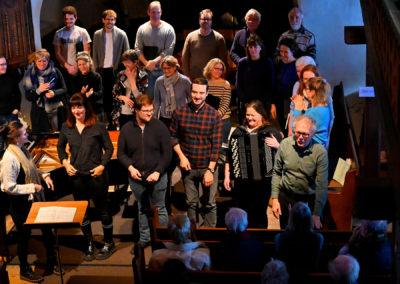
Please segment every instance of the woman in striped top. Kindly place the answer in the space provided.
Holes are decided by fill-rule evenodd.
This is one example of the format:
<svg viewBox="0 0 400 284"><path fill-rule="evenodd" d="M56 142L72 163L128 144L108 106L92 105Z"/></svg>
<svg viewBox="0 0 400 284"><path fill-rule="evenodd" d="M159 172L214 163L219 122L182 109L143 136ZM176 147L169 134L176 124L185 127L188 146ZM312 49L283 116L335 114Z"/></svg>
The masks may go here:
<svg viewBox="0 0 400 284"><path fill-rule="evenodd" d="M231 127L230 116L230 111L231 89L230 84L227 80L223 79L226 72L226 67L222 60L218 58L214 58L209 61L205 67L203 73L204 77L208 80L209 89L208 90L208 97L206 101L212 106L217 109L220 114L222 118L222 140L223 146L227 147L227 143Z"/></svg>

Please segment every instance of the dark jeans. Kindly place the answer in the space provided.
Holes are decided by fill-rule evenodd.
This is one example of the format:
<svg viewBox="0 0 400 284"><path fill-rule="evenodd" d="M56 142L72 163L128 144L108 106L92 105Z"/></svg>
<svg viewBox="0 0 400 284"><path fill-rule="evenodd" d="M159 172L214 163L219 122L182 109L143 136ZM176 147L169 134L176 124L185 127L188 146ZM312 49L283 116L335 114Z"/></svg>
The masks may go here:
<svg viewBox="0 0 400 284"><path fill-rule="evenodd" d="M18 234L17 247L18 252L18 256L20 263L20 268L21 272L26 271L29 267L27 259L28 253L28 247L29 239L31 234L31 230L29 226L24 226L25 222L30 210L32 202L28 200L29 195L9 195L10 205L10 213L17 230ZM42 229L43 241L46 249L47 261L55 258L54 249L54 245L55 241L54 236L50 228L44 227Z"/></svg>
<svg viewBox="0 0 400 284"><path fill-rule="evenodd" d="M99 177L95 178L89 175L78 175L70 177L70 181L72 188L73 195L75 200L84 200L88 201L92 198L96 210L100 216L104 233L104 241L108 243L112 242L112 227L113 229L112 217L109 212L107 204L108 184L108 178L107 174L103 172L103 174ZM82 230L86 237L91 237L91 226L90 221L87 210L82 224Z"/></svg>
<svg viewBox="0 0 400 284"><path fill-rule="evenodd" d="M282 188L279 192L279 199L278 199L280 204L282 215L281 215L279 220L281 229L285 229L288 223L290 211L289 210L289 203L292 208L297 202L301 201L307 203L312 212L313 212L315 200L315 194L307 195L294 194L288 190L283 190Z"/></svg>
<svg viewBox="0 0 400 284"><path fill-rule="evenodd" d="M103 92L103 104L105 115L107 119L108 123L112 123L111 113L113 109L113 97L112 93L113 87L115 83L115 78L113 70L113 68L104 68L99 70L99 74L100 74L102 78Z"/></svg>
<svg viewBox="0 0 400 284"><path fill-rule="evenodd" d="M222 134L222 143L223 143L227 144L231 128L231 123L230 118L227 118L222 120L222 126L221 130Z"/></svg>
<svg viewBox="0 0 400 284"><path fill-rule="evenodd" d="M159 216L159 221L161 226L168 226L168 216L167 211L165 205L165 196L167 185L167 175L165 172L159 179L156 183L151 183L144 181L138 181L133 179L129 176L129 183L136 200L138 204L139 217L139 221L140 241L147 242L151 241L148 219L150 204L153 204L157 207Z"/></svg>
<svg viewBox="0 0 400 284"><path fill-rule="evenodd" d="M206 167L202 169L194 169L187 171L182 170L182 177L183 179L186 197L186 202L188 206L188 210L187 212L189 219L196 221L196 212L199 201L201 202L202 206L202 211L201 213L204 217L204 227L216 227L217 219L217 215L216 194L218 183L218 169L216 168L214 175L213 184L209 187L205 187L202 183L203 179L204 175L207 170ZM203 194L201 198L199 196L199 188L200 184L202 184Z"/></svg>

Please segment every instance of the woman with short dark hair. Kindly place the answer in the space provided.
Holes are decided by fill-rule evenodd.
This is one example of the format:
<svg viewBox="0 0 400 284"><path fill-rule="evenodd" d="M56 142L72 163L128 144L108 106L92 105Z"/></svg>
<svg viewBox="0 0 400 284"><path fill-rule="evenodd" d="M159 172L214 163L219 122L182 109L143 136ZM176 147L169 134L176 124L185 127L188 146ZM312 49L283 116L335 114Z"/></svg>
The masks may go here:
<svg viewBox="0 0 400 284"><path fill-rule="evenodd" d="M94 204L99 213L103 228L104 236L104 245L97 255L97 259L105 259L111 256L116 249L113 239L113 227L112 218L107 206L108 180L107 172L105 168L110 160L113 152L113 146L108 133L103 123L99 122L88 100L78 93L73 95L70 99L68 107L68 117L66 122L62 126L57 147L59 158L69 176L69 180L72 187L73 196L75 200L88 200L93 199ZM87 242L86 250L84 254L84 259L90 261L95 258L95 254L90 221L86 212L81 228ZM68 142L71 155L70 160L65 149Z"/></svg>

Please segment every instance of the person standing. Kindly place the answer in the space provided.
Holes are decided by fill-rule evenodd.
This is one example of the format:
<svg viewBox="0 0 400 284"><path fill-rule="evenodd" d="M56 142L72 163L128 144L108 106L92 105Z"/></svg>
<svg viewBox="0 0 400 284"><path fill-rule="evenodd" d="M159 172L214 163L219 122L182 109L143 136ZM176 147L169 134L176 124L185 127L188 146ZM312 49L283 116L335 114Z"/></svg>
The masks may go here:
<svg viewBox="0 0 400 284"><path fill-rule="evenodd" d="M210 60L214 58L218 58L222 60L226 66L228 66L227 59L227 49L224 37L218 32L212 29L212 18L213 14L210 9L204 9L199 14L199 22L200 28L188 34L185 41L182 56L184 74L190 78L194 79L203 76L203 69Z"/></svg>
<svg viewBox="0 0 400 284"><path fill-rule="evenodd" d="M96 209L100 214L104 236L104 246L101 248L96 258L91 227L91 223L87 211L84 217L81 228L87 242L84 257L85 261L90 261L94 259L103 260L108 258L117 250L113 238L113 224L112 217L107 207L108 177L106 167L111 158L113 151L113 146L111 140L104 124L99 122L88 100L78 92L70 98L68 108L68 117L61 129L57 149L59 158L69 177L73 195L75 200L93 200ZM66 149L67 142L72 156L69 159Z"/></svg>
<svg viewBox="0 0 400 284"><path fill-rule="evenodd" d="M115 126L112 122L111 111L112 113L113 101L112 90L115 82L115 78L118 71L121 70L122 64L122 54L130 48L128 38L125 32L116 26L115 25L117 18L117 13L111 9L103 11L102 16L102 22L105 26L95 32L93 38L93 61L96 72L97 72L101 75L104 89L103 96L105 115L107 119L109 129L114 130Z"/></svg>
<svg viewBox="0 0 400 284"><path fill-rule="evenodd" d="M175 32L172 26L166 22L161 20L162 11L160 1L154 1L149 4L147 13L150 19L151 20L141 25L137 31L135 46L135 49L139 51L139 60L144 64L145 69L149 76L149 84L146 92L152 99L154 96L154 86L157 78L163 75L160 65L162 58L168 55L173 55L174 48L176 39Z"/></svg>
<svg viewBox="0 0 400 284"><path fill-rule="evenodd" d="M164 123L153 117L154 108L153 101L148 95L143 94L136 97L134 106L136 118L131 120L125 124L120 133L118 141L118 158L121 163L129 172L129 184L138 203L139 217L139 225L140 237L138 243L145 247L150 245L150 229L148 223L149 204L152 203L157 207L159 215L159 221L161 226L167 226L168 222L168 216L165 204L165 197L167 186L167 177L166 170L171 160L172 152L169 133L167 128Z"/></svg>
<svg viewBox="0 0 400 284"><path fill-rule="evenodd" d="M205 102L208 92L208 83L206 79L202 78L197 78L193 80L191 90L192 101L176 109L172 117L170 129L174 150L179 157L188 208L188 217L193 220L196 220L196 212L197 206L200 200L199 195L199 184L202 183L203 195L201 202L203 203L202 212L205 227L216 227L217 219L216 193L218 181L218 172L216 168L219 152L221 145L221 127L222 123L220 113Z"/></svg>

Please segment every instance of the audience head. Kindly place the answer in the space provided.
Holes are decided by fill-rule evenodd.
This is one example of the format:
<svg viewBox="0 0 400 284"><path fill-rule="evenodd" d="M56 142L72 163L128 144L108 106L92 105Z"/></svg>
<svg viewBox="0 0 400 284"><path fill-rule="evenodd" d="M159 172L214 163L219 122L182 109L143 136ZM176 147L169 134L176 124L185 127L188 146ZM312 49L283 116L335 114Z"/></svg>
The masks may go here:
<svg viewBox="0 0 400 284"><path fill-rule="evenodd" d="M303 95L305 91L306 87L306 83L307 83L309 79L316 77L320 77L320 74L318 68L315 66L310 64L303 67L300 73L298 71L299 80L300 78L300 83L298 91L298 94Z"/></svg>
<svg viewBox="0 0 400 284"><path fill-rule="evenodd" d="M179 244L186 243L191 241L190 236L191 238L191 224L189 219L186 215L180 214L175 214L169 219L168 230L171 237L174 243Z"/></svg>
<svg viewBox="0 0 400 284"><path fill-rule="evenodd" d="M203 71L203 76L208 80L222 78L224 78L226 71L226 67L224 63L221 59L217 58L214 58L210 60L204 68Z"/></svg>
<svg viewBox="0 0 400 284"><path fill-rule="evenodd" d="M293 31L297 31L301 28L303 19L303 14L300 8L294 7L289 11L288 16L289 21L291 28Z"/></svg>
<svg viewBox="0 0 400 284"><path fill-rule="evenodd" d="M4 55L0 54L0 75L5 74L7 71L7 61Z"/></svg>
<svg viewBox="0 0 400 284"><path fill-rule="evenodd" d="M158 23L160 20L162 14L161 3L158 1L154 1L149 4L149 5L147 13L152 23Z"/></svg>
<svg viewBox="0 0 400 284"><path fill-rule="evenodd" d="M96 123L98 119L90 103L87 98L79 93L75 93L77 94L72 95L69 101L67 112L67 116L66 125L71 128L75 126L76 120L83 120L86 126L90 126Z"/></svg>
<svg viewBox="0 0 400 284"><path fill-rule="evenodd" d="M362 237L367 238L376 238L383 237L386 235L387 229L387 221L385 220L362 220L361 223L361 233Z"/></svg>
<svg viewBox="0 0 400 284"><path fill-rule="evenodd" d="M162 270L162 278L166 284L185 284L189 283L188 269L187 269L185 265L181 260L177 259L168 259L164 264Z"/></svg>
<svg viewBox="0 0 400 284"><path fill-rule="evenodd" d="M180 67L180 66L177 59L173 56L170 55L166 56L161 60L160 66L163 71L163 72L166 77L170 77L174 75L178 70Z"/></svg>
<svg viewBox="0 0 400 284"><path fill-rule="evenodd" d="M71 29L74 26L77 19L77 11L75 7L71 6L67 6L62 9L62 11L64 22L64 23L67 29Z"/></svg>
<svg viewBox="0 0 400 284"><path fill-rule="evenodd" d="M146 94L142 94L135 98L135 102L134 106L136 115L136 119L139 124L144 124L150 122L153 116L154 110L153 100L147 95Z"/></svg>
<svg viewBox="0 0 400 284"><path fill-rule="evenodd" d="M285 263L279 260L276 260L272 259L271 261L266 264L262 272L261 273L262 280L262 284L287 284L289 280L289 274L286 267Z"/></svg>
<svg viewBox="0 0 400 284"><path fill-rule="evenodd" d="M121 60L123 64L126 69L133 70L136 66L138 62L138 54L136 50L130 49L128 50L126 50L122 55Z"/></svg>
<svg viewBox="0 0 400 284"><path fill-rule="evenodd" d="M191 87L191 91L192 103L195 108L202 106L205 101L208 94L208 81L204 78L197 78L192 81Z"/></svg>
<svg viewBox="0 0 400 284"><path fill-rule="evenodd" d="M109 9L104 11L103 10L102 17L102 21L106 30L111 31L113 28L116 22L117 17L117 13L113 10Z"/></svg>
<svg viewBox="0 0 400 284"><path fill-rule="evenodd" d="M250 128L251 129L256 128L261 126L270 125L270 122L269 115L265 109L262 102L258 100L253 100L245 105L246 112L246 116L243 124Z"/></svg>
<svg viewBox="0 0 400 284"><path fill-rule="evenodd" d="M207 32L211 30L213 13L212 12L210 9L203 9L199 14L199 21L200 29Z"/></svg>
<svg viewBox="0 0 400 284"><path fill-rule="evenodd" d="M340 255L336 257L336 258L329 262L328 266L330 273L332 277L337 283L348 284L356 283L357 278L358 279L360 268L360 266L358 262L353 256L349 255Z"/></svg>
<svg viewBox="0 0 400 284"><path fill-rule="evenodd" d="M307 115L303 114L302 115L296 116L293 121L294 134L294 138L296 143L296 146L301 149L308 147L314 135L317 128L317 125L315 120L311 117Z"/></svg>
<svg viewBox="0 0 400 284"><path fill-rule="evenodd" d="M36 66L40 71L44 71L48 66L50 60L50 56L49 52L45 49L40 49L34 52L34 61Z"/></svg>
<svg viewBox="0 0 400 284"><path fill-rule="evenodd" d="M327 105L329 102L329 98L331 95L331 88L329 83L324 78L320 77L315 77L309 79L306 84L306 92L308 97L313 103L314 104L318 104Z"/></svg>
<svg viewBox="0 0 400 284"><path fill-rule="evenodd" d="M28 136L26 132L26 128L23 125L19 120L15 120L17 121L12 121L1 126L0 129L0 135L5 143L5 145L13 144L17 144L22 145L28 142L27 137L28 139Z"/></svg>
<svg viewBox="0 0 400 284"><path fill-rule="evenodd" d="M298 52L298 47L294 39L290 38L284 38L278 43L280 54L281 60L286 64L290 63L296 60L296 59Z"/></svg>
<svg viewBox="0 0 400 284"><path fill-rule="evenodd" d="M239 233L245 231L247 227L248 223L247 213L243 210L239 208L230 208L230 209L225 215L225 224L228 230L235 233Z"/></svg>
<svg viewBox="0 0 400 284"><path fill-rule="evenodd" d="M252 8L246 13L245 17L246 25L250 33L252 33L256 31L261 21L261 15L257 10Z"/></svg>
<svg viewBox="0 0 400 284"><path fill-rule="evenodd" d="M291 210L288 223L288 230L293 231L311 231L313 227L313 221L311 211L309 207L306 203L302 202L297 202L293 207Z"/></svg>
<svg viewBox="0 0 400 284"><path fill-rule="evenodd" d="M295 65L296 63L296 69L299 77L299 74L306 65L311 65L316 66L315 60L312 57L308 56L302 56L297 59Z"/></svg>
<svg viewBox="0 0 400 284"><path fill-rule="evenodd" d="M263 41L262 40L259 36L255 34L251 34L247 42L246 49L246 53L248 58L253 60L257 60L261 57L264 57L265 53L264 55L265 50Z"/></svg>
<svg viewBox="0 0 400 284"><path fill-rule="evenodd" d="M88 74L90 71L93 72L94 72L94 65L92 60L88 52L84 51L82 51L77 53L76 58L77 65L80 72L81 73L84 75Z"/></svg>

